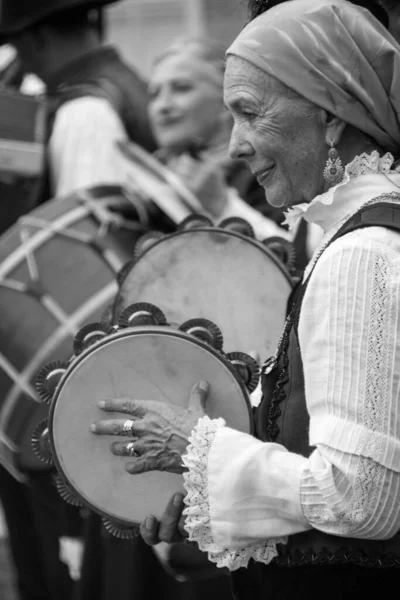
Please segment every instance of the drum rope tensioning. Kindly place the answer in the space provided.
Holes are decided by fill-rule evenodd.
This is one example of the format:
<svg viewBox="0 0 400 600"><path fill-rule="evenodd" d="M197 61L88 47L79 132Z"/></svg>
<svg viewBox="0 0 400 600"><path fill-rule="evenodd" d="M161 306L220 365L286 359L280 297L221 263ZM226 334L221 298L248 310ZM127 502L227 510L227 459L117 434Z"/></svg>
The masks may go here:
<svg viewBox="0 0 400 600"><path fill-rule="evenodd" d="M137 207L119 186L100 186L48 202L25 216L0 238L0 308L2 315L0 326L0 462L18 479L23 480L25 470L45 468L32 451L30 440L33 428L45 415L45 407L39 403L33 383L38 369L56 353L64 357L70 356L70 341L87 321L98 318L114 297L117 289L114 277L131 255L135 239L148 228L148 220L142 215L143 210ZM130 216L134 215L134 219L123 217L124 212Z"/></svg>

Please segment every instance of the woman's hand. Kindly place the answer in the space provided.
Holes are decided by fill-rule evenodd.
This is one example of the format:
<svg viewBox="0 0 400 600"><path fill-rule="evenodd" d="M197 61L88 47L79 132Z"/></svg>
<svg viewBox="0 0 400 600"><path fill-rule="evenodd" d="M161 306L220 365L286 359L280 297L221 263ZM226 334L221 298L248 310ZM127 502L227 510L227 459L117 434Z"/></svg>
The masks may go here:
<svg viewBox="0 0 400 600"><path fill-rule="evenodd" d="M155 470L182 473L183 469L181 456L185 453L192 429L196 426L199 419L205 415L204 409L209 387L208 383L201 381L192 388L187 409L167 403L149 400L115 399L98 402L99 407L106 412L118 412L130 415L128 419L118 419L102 420L91 425L91 432L101 435L128 436L128 441L111 443L111 451L116 455L133 457L135 461L126 463L125 468L131 475Z"/></svg>
<svg viewBox="0 0 400 600"><path fill-rule="evenodd" d="M184 507L184 494L176 493L170 500L160 520L156 519L153 515L149 515L141 525L140 530L141 536L148 545L155 545L161 542L171 543L180 542L189 536L184 528L185 519L182 513Z"/></svg>
<svg viewBox="0 0 400 600"><path fill-rule="evenodd" d="M222 213L226 205L227 199L227 192L222 167L214 162L193 158L188 154L183 154L170 160L168 166L174 173L180 177L187 187L198 199L204 210L214 217L219 217Z"/></svg>

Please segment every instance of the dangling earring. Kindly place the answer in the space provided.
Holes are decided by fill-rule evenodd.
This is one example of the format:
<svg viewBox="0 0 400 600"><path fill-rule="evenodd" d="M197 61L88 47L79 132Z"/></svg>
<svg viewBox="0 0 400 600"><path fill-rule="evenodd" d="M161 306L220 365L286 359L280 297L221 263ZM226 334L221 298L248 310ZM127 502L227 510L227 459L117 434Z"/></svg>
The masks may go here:
<svg viewBox="0 0 400 600"><path fill-rule="evenodd" d="M338 152L334 146L334 142L331 142L331 148L329 149L327 162L323 173L324 179L331 184L335 185L341 182L343 178L344 173L344 169Z"/></svg>

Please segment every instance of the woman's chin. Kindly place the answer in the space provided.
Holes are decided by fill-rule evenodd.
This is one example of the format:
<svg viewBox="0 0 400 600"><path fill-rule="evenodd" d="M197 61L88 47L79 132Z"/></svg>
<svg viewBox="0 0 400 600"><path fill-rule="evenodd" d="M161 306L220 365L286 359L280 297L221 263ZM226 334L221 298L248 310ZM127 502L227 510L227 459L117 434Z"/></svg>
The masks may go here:
<svg viewBox="0 0 400 600"><path fill-rule="evenodd" d="M270 192L267 190L265 190L266 199L268 203L269 204L273 207L275 208L279 208L285 210L290 206L290 201L286 196L286 195L281 193L281 194L275 192Z"/></svg>
<svg viewBox="0 0 400 600"><path fill-rule="evenodd" d="M285 185L286 182L279 178L277 173L272 173L267 179L267 181L263 182L263 186L267 202L274 208L286 209L290 206L291 202L291 195L288 189L289 186Z"/></svg>

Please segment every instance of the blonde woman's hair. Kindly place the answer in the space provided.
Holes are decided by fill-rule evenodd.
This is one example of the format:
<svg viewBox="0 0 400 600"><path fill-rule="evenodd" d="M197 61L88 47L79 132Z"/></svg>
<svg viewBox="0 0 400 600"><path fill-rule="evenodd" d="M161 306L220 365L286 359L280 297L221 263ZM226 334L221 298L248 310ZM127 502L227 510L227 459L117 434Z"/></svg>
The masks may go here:
<svg viewBox="0 0 400 600"><path fill-rule="evenodd" d="M160 54L155 58L154 65L156 65L169 56L177 55L181 54L186 56L190 55L194 56L216 68L221 74L221 82L225 68L225 55L226 47L217 40L207 37L197 37L185 36L177 39Z"/></svg>

